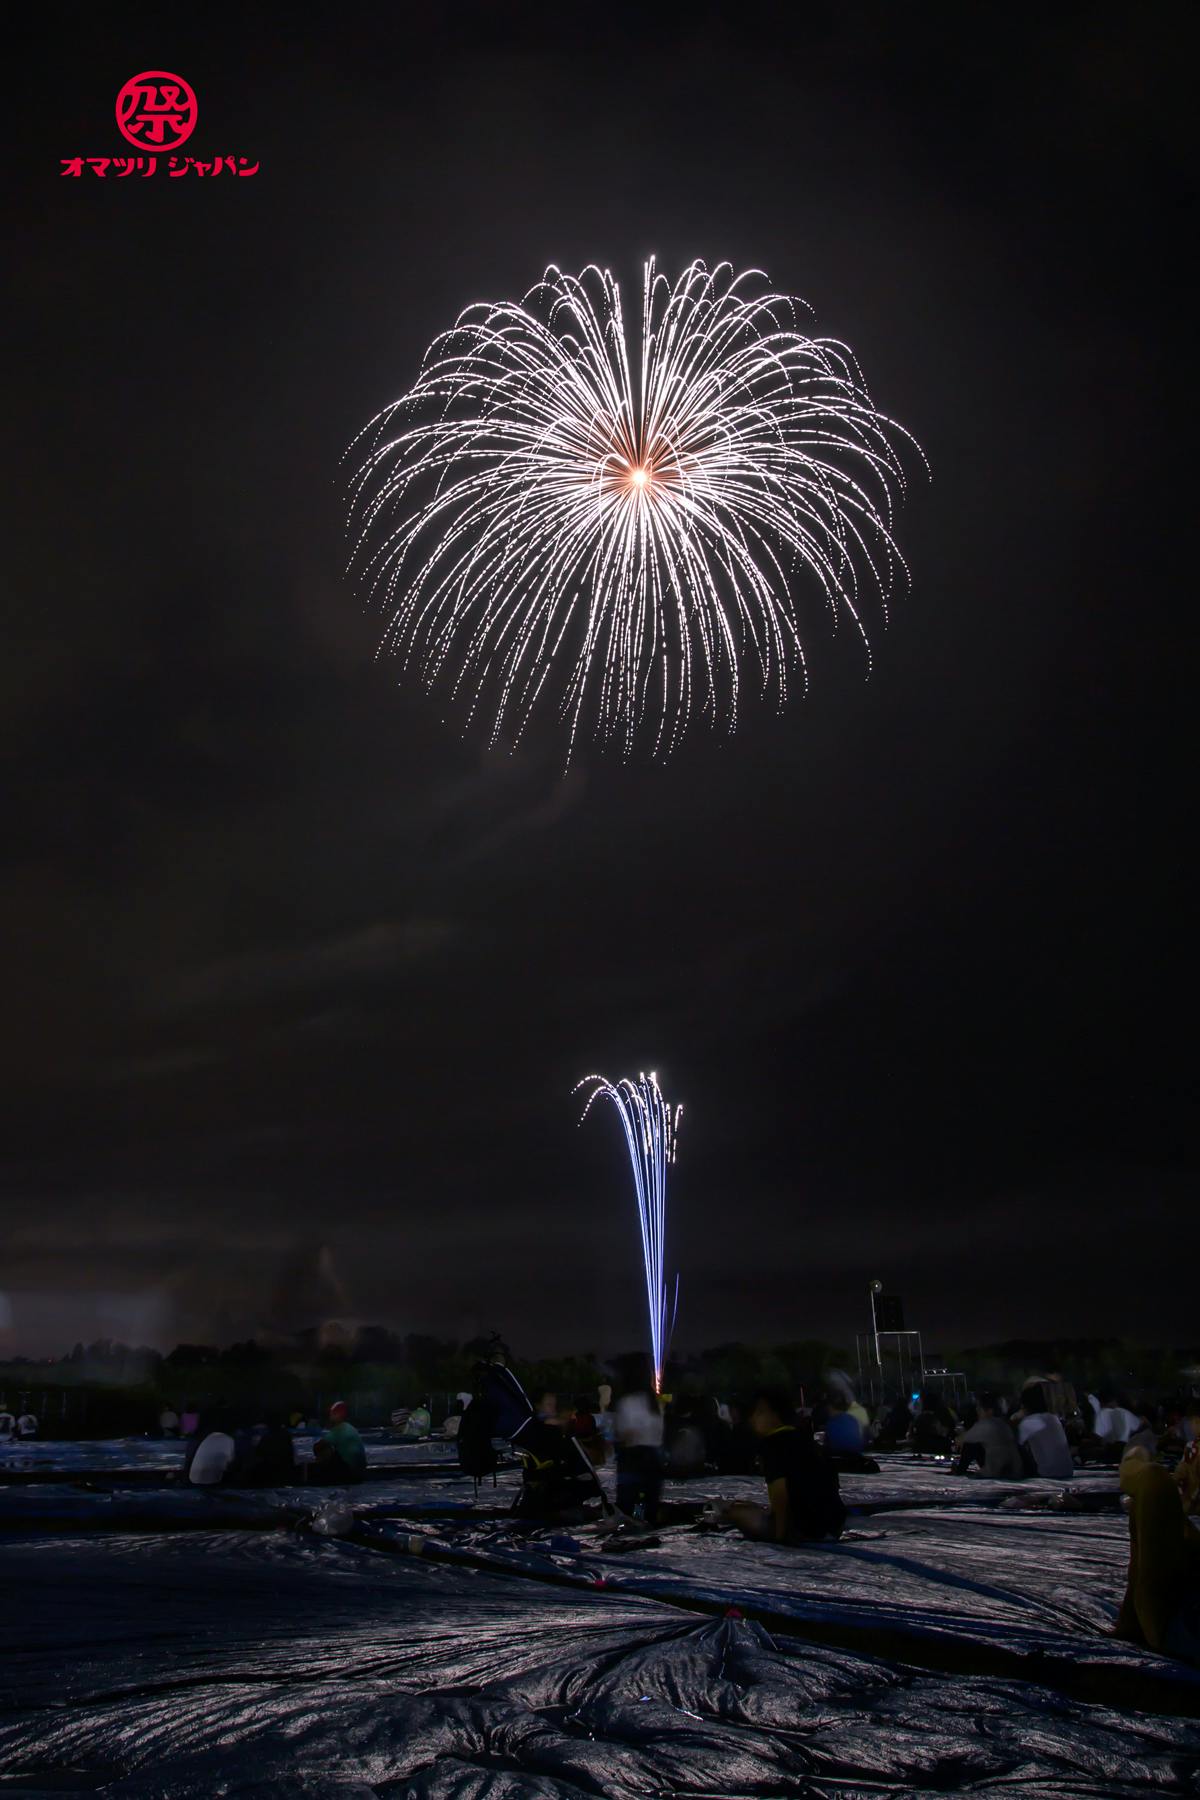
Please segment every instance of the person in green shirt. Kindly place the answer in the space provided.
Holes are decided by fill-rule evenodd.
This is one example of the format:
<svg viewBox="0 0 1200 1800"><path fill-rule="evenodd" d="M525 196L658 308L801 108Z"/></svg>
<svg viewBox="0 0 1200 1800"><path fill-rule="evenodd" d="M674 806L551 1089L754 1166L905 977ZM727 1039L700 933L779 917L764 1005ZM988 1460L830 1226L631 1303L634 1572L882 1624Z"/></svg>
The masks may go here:
<svg viewBox="0 0 1200 1800"><path fill-rule="evenodd" d="M349 1421L346 1402L338 1400L330 1407L328 1428L314 1444L314 1453L318 1468L317 1480L333 1484L359 1482L365 1478L367 1464L364 1444L357 1430Z"/></svg>
<svg viewBox="0 0 1200 1800"><path fill-rule="evenodd" d="M432 1422L430 1404L428 1398L424 1398L410 1411L402 1430L403 1437L408 1440L422 1439L429 1436Z"/></svg>

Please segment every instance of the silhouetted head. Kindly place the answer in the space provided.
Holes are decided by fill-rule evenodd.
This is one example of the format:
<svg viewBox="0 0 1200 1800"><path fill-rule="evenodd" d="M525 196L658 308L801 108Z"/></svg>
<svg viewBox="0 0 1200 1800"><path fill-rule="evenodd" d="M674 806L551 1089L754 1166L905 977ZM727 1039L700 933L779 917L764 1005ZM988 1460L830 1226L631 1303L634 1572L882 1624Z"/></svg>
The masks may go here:
<svg viewBox="0 0 1200 1800"><path fill-rule="evenodd" d="M767 1435L781 1428L795 1425L795 1411L790 1397L780 1390L763 1388L753 1393L749 1414L749 1422L753 1431L759 1435Z"/></svg>

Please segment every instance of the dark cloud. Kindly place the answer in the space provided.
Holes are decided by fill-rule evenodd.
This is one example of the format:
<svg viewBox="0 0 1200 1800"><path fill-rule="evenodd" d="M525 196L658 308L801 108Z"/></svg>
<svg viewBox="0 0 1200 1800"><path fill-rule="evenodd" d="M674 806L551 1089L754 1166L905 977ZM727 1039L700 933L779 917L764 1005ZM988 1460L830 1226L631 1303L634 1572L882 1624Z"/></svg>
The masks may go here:
<svg viewBox="0 0 1200 1800"><path fill-rule="evenodd" d="M290 990L338 990L361 979L385 979L400 966L430 960L437 952L452 950L457 930L451 921L413 918L405 921L379 921L333 938L298 948L245 953L212 962L181 977L175 988L163 996L164 1011L211 1008Z"/></svg>

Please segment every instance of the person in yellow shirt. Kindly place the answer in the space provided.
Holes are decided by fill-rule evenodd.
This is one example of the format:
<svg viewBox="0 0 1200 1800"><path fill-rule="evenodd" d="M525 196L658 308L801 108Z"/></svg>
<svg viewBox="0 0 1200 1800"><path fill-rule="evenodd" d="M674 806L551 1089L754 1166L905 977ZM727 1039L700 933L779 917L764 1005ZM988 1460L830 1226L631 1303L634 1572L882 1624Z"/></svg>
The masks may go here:
<svg viewBox="0 0 1200 1800"><path fill-rule="evenodd" d="M1130 1557L1127 1587L1114 1630L1116 1637L1147 1646L1163 1654L1200 1664L1200 1533L1188 1518L1200 1480L1200 1462L1193 1454L1174 1476L1140 1447L1128 1451L1120 1466L1120 1486L1129 1503Z"/></svg>

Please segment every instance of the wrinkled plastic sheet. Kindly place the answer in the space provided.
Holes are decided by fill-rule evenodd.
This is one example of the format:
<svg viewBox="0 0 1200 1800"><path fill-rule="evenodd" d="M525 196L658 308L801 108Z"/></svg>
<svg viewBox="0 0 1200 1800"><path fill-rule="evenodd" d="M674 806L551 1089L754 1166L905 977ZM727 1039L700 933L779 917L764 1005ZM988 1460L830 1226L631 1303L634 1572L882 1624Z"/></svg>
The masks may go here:
<svg viewBox="0 0 1200 1800"><path fill-rule="evenodd" d="M164 1471L183 1466L184 1447L178 1440L135 1438L97 1440L9 1439L0 1442L0 1476L32 1470L122 1470L158 1469Z"/></svg>
<svg viewBox="0 0 1200 1800"><path fill-rule="evenodd" d="M150 1475L165 1477L182 1472L187 1445L180 1439L136 1437L101 1440L0 1439L0 1485L8 1477L45 1474L118 1477L123 1473L140 1480ZM384 1430L367 1431L362 1434L369 1468L430 1472L444 1466L449 1472L457 1469L457 1445L451 1440L432 1439L405 1441ZM297 1463L313 1461L312 1448L316 1432L294 1434Z"/></svg>
<svg viewBox="0 0 1200 1800"><path fill-rule="evenodd" d="M480 1490L449 1477L321 1498L355 1539L322 1538L284 1508L288 1495L166 1495L162 1501L208 1504L186 1531L13 1527L0 1540L6 1602L0 1626L0 1794L107 1793L127 1797L232 1795L449 1800L527 1796L830 1796L970 1794L1042 1797L1200 1794L1200 1678L1106 1636L1122 1588L1128 1543L1111 1476L1090 1486L1096 1510L1064 1511L1050 1484L1025 1484L1015 1492L898 1462L879 1477L844 1480L846 1497L881 1509L853 1514L844 1543L794 1551L676 1526L623 1553L589 1527L535 1534L494 1516L512 1484ZM679 1484L669 1494L688 1499L755 1491L746 1481ZM232 1523L242 1501L276 1514L276 1530Z"/></svg>

